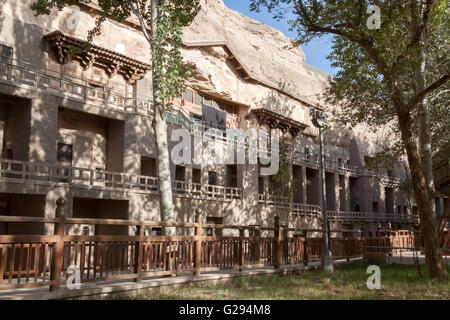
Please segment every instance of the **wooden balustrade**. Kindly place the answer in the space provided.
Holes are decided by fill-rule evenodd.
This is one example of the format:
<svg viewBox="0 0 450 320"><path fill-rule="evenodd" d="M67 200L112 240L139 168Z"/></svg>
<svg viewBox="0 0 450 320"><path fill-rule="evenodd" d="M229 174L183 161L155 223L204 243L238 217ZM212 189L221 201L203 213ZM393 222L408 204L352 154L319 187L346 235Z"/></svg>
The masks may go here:
<svg viewBox="0 0 450 320"><path fill-rule="evenodd" d="M32 163L23 161L4 159L0 159L0 178L10 181L15 181L52 182L69 184L80 187L95 187L108 189L112 189L141 191L151 193L158 193L158 179L155 177L127 174L129 173L112 172L103 170L47 164L43 163ZM238 200L242 200L242 188L227 187L212 185L205 185L194 183L187 183L183 181L173 181L173 191L175 196L220 200L225 201Z"/></svg>
<svg viewBox="0 0 450 320"><path fill-rule="evenodd" d="M288 264L306 264L320 260L323 244L322 237L308 237L308 231L316 234L322 230L304 230L301 236L289 237L289 232L294 230L280 225L279 218L276 218L274 227L219 225L204 224L202 213L197 211L196 223L189 223L70 218L65 218L65 200L58 199L55 218L33 217L17 217L1 216L0 222L29 223L49 223L55 225L54 235L0 235L0 290L43 286L47 286L54 291L67 284L70 275L74 268L78 270L81 283L125 279L140 282L144 277L186 274L200 275L202 271L237 269L242 271L248 268L266 266L278 267ZM368 251L388 251L391 246L414 247L421 244L421 239L411 232L399 233L393 232L369 238L330 238L330 249L334 259L348 259L362 257L364 247L371 246L386 247L385 249L375 248L364 249ZM136 228L134 235L64 235L67 224L115 225L127 226ZM174 227L187 231L192 235L162 236L148 236L144 234L145 227ZM204 228L216 228L229 229L240 234L233 236L204 236ZM262 230L266 236L261 236Z"/></svg>

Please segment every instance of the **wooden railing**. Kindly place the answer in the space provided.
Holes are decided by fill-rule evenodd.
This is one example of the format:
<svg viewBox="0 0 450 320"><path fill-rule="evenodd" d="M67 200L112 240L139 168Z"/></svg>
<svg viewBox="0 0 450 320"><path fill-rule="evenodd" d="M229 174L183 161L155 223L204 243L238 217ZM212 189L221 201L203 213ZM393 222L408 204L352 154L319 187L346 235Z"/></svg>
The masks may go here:
<svg viewBox="0 0 450 320"><path fill-rule="evenodd" d="M237 199L242 200L242 189L235 187L226 187L214 185L208 185L196 183L188 183L184 181L179 181L175 180L173 183L173 191L175 195L196 198L211 199L226 200Z"/></svg>
<svg viewBox="0 0 450 320"><path fill-rule="evenodd" d="M149 115L153 112L151 99L140 99L135 97L131 97L127 92L108 88L94 88L88 85L86 80L82 80L77 78L65 75L63 76L57 71L39 67L23 61L11 59L4 59L0 61L0 82L11 83L21 85L26 85L36 89L62 96L66 98L88 104L96 105L105 108L127 112L141 112Z"/></svg>
<svg viewBox="0 0 450 320"><path fill-rule="evenodd" d="M56 165L41 163L34 163L22 161L5 159L0 159L0 178L5 180L18 181L25 181L48 182L69 184L75 186L87 186L108 188L121 189L133 189L152 192L157 192L157 178L153 177L127 174L128 173L111 172L102 170Z"/></svg>
<svg viewBox="0 0 450 320"><path fill-rule="evenodd" d="M418 224L419 220L418 216L407 214L384 213L366 212L347 212L327 211L328 218L332 221L343 221L364 222L368 222L372 221L379 222L405 223ZM259 194L258 200L260 204L282 209L289 209L292 213L297 214L315 216L320 216L322 211L320 206L300 203L290 203L289 198L285 197L281 197L265 194Z"/></svg>
<svg viewBox="0 0 450 320"><path fill-rule="evenodd" d="M124 279L128 279L140 282L143 277L191 273L198 275L204 271L251 268L261 266L273 266L277 268L284 264L307 264L320 259L324 240L316 234L321 230L303 230L301 236L290 236L295 230L280 226L279 218L275 217L275 227L241 226L203 224L201 215L197 214L196 223L186 223L97 219L64 218L65 201L61 199L57 200L56 218L20 217L0 216L0 223L42 223L55 225L54 235L0 235L0 290L32 287L49 286L50 290L58 290L61 286L70 284L70 274L76 270L79 274L80 283ZM418 242L413 234L405 235L401 238L392 234L387 236L350 238L346 237L330 238L330 247L334 259L349 259L363 256L363 246L417 246ZM67 225L87 225L126 226L135 229L135 235L66 235ZM146 229L154 227L176 227L179 232L191 234L174 236L146 236ZM235 230L239 232L239 236L206 236L204 232L206 228ZM307 232L313 232L316 236L310 238Z"/></svg>
<svg viewBox="0 0 450 320"><path fill-rule="evenodd" d="M264 205L282 209L283 208L287 209L288 207L294 214L309 215L317 216L321 214L321 207L317 205L306 204L300 203L290 202L290 198L286 197L275 196L268 194L258 194L258 203Z"/></svg>
<svg viewBox="0 0 450 320"><path fill-rule="evenodd" d="M158 193L158 178L154 177L106 171L102 170L47 164L43 163L33 163L21 161L5 159L0 159L0 178L9 181L22 181L45 182L68 184L72 186L87 187L96 187L108 189L130 190L153 193ZM188 183L181 181L173 181L173 191L176 196L182 196L206 199L228 200L237 199L242 199L242 189L238 188Z"/></svg>
<svg viewBox="0 0 450 320"><path fill-rule="evenodd" d="M405 223L418 224L419 220L418 216L410 214L381 213L375 212L345 212L327 211L328 218L332 221L345 221L364 222L368 222L370 221L379 222Z"/></svg>
<svg viewBox="0 0 450 320"><path fill-rule="evenodd" d="M325 159L324 164L325 168L328 169L348 172L355 173L359 173L360 169L359 167L353 164L341 161L338 161L329 159ZM319 156L303 152L297 149L294 152L294 162L306 164L311 164L315 166L319 166L320 162L319 161Z"/></svg>

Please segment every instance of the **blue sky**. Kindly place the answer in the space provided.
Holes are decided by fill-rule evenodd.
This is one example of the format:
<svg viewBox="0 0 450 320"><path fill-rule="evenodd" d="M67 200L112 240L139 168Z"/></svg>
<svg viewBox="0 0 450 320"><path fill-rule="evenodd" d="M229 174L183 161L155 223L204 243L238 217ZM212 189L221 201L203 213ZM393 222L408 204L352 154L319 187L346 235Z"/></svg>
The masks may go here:
<svg viewBox="0 0 450 320"><path fill-rule="evenodd" d="M261 10L260 14L249 10L249 0L223 0L226 6L230 8L238 11L251 18L273 27L283 32L287 37L296 38L296 32L289 32L289 25L287 21L277 21L273 19L271 14L266 11ZM306 55L306 63L307 63L317 68L334 75L336 73L336 69L331 68L330 62L325 58L331 50L331 40L324 38L311 41L307 46L303 45L302 48Z"/></svg>

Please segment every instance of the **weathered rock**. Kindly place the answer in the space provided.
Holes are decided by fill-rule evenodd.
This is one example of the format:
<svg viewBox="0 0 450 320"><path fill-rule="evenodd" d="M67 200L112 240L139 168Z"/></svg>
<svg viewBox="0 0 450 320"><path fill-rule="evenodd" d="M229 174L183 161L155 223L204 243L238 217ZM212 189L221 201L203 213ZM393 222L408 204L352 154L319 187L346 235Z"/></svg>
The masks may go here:
<svg viewBox="0 0 450 320"><path fill-rule="evenodd" d="M292 39L285 37L282 32L252 19L226 7L221 0L202 0L202 9L194 21L185 31L183 37L185 44L189 46L196 44L203 45L221 42L225 43L236 55L246 70L253 78L257 78L284 92L299 98L307 103L314 103L318 102L316 94L320 93L327 84L327 79L329 75L306 64L304 53L299 46L293 47ZM210 84L204 84L201 89L218 93L226 97L232 97L236 100L245 104L255 103L257 100L244 96L246 91L252 96L262 89L254 88L250 91L241 89L237 92L236 81L230 72L224 73L221 67L217 68L219 61L223 62L227 55L213 51L195 48L185 48L184 53L186 59L196 65L195 77L210 78ZM201 86L195 80L191 82L195 86ZM261 95L269 96L270 92L265 92ZM217 77L225 77L228 79L214 79ZM212 64L205 62L205 58ZM218 70L211 70L213 66Z"/></svg>

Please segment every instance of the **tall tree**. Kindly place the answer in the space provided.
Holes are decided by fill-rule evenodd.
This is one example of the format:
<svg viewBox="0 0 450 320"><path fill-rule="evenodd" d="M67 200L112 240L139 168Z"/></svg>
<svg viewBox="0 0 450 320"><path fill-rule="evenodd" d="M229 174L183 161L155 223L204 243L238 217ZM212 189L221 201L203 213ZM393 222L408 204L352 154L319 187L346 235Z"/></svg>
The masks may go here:
<svg viewBox="0 0 450 320"><path fill-rule="evenodd" d="M161 217L163 221L174 221L174 216L167 133L166 111L172 107L171 102L173 98L179 96L183 90L188 70L184 65L180 50L182 43L182 30L192 22L200 9L200 0L99 0L95 3L100 7L101 11L95 22L95 26L88 34L88 47L94 37L101 34L101 25L108 19L123 22L133 16L139 21L140 30L151 48L152 66L152 79L154 118L153 122L157 151L158 175ZM50 14L51 9L56 8L61 11L65 6L80 5L85 1L75 0L37 0L31 7L37 15ZM165 228L165 235L174 235L175 228Z"/></svg>
<svg viewBox="0 0 450 320"><path fill-rule="evenodd" d="M341 1L331 0L252 0L251 9L259 11L261 7L266 7L278 20L292 14L291 27L297 31L299 44L308 42L314 38L330 35L334 36L331 58L335 67L341 68L335 77L331 79L326 95L327 102L338 106L341 118L351 124L364 122L374 126L389 124L399 133L401 142L407 156L414 193L419 210L421 230L424 238L426 260L431 277L446 278L447 273L442 261L431 203L431 195L428 188L426 171L419 151L421 146L426 146L426 133L422 138L422 143L417 145L417 111L424 112L420 105L427 96L442 90L450 78L449 60L444 58L448 55L448 38L442 35L449 30L449 10L447 0L428 0L372 1L377 6L369 8L366 1L358 0ZM423 53L431 48L436 51L433 55L433 68L421 73L426 79L423 84L417 83L417 72L422 62L427 63ZM429 129L428 121L424 121L420 125L422 133ZM426 116L418 119L426 120Z"/></svg>

